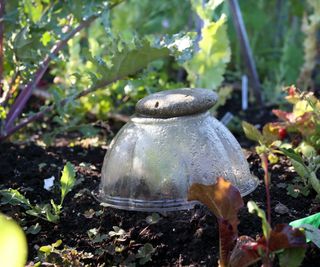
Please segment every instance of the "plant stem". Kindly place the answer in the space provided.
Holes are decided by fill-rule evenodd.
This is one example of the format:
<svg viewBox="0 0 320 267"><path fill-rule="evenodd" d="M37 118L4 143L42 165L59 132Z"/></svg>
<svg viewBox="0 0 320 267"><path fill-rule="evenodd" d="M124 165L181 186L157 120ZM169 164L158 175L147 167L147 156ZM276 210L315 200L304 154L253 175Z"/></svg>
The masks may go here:
<svg viewBox="0 0 320 267"><path fill-rule="evenodd" d="M12 134L25 126L30 123L39 119L40 119L46 114L54 110L56 104L52 104L52 105L32 115L27 118L23 119L20 123L13 127L7 130L4 134L0 135L0 142L4 140ZM113 80L108 80L102 81L93 86L86 89L80 92L76 95L72 99L77 99L90 93L95 91L96 90L109 85L114 82L124 77L118 77ZM68 103L70 99L68 98L63 100L58 104L63 106L64 105Z"/></svg>
<svg viewBox="0 0 320 267"><path fill-rule="evenodd" d="M25 105L31 96L34 88L39 82L45 73L52 59L57 56L59 52L67 43L74 35L86 27L88 27L99 15L93 15L86 20L82 21L77 27L72 30L61 40L53 47L51 51L44 59L40 65L33 78L25 87L22 91L17 98L15 102L10 109L9 113L8 113L6 122L5 127L5 131L10 131L15 120L22 112Z"/></svg>
<svg viewBox="0 0 320 267"><path fill-rule="evenodd" d="M3 71L4 55L3 51L4 49L3 45L4 39L4 23L5 5L5 0L0 0L0 98L3 92L3 81L2 83L3 77Z"/></svg>
<svg viewBox="0 0 320 267"><path fill-rule="evenodd" d="M268 159L266 153L264 153L259 155L261 160L263 171L264 169L264 180L266 192L267 213L267 220L270 226L271 226L271 206L270 189L269 191L270 183L270 179L268 169ZM267 244L266 249L265 266L267 267L271 267L272 265L270 258L269 243L269 237L266 237L266 242Z"/></svg>

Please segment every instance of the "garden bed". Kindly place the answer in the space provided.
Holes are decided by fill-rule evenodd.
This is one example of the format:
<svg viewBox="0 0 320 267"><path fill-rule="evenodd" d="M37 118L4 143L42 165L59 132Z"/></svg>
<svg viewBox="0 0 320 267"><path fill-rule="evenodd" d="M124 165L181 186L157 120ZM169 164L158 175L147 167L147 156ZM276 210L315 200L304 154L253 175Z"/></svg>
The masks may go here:
<svg viewBox="0 0 320 267"><path fill-rule="evenodd" d="M30 232L31 226L39 223L41 230L37 233L31 233L27 234L29 250L29 266L33 266L37 259L39 247L52 244L61 238L62 243L55 252L47 257L48 262L61 264L60 266L109 266L113 265L132 266L138 266L147 261L144 266L217 266L219 246L217 223L214 216L204 207L199 205L189 211L172 212L158 216L142 212L124 211L103 207L93 197L91 192L98 187L100 180L100 172L106 149L94 147L84 148L80 146L72 147L65 145L43 148L34 144L20 145L9 143L0 144L0 174L1 184L0 189L9 188L18 189L28 197L32 203L47 203L53 198L59 197L59 192L57 187L63 166L68 160L76 166L78 184L66 198L62 215L59 223L55 224L25 214L23 209L18 206L1 205L1 212L13 217L23 225L25 231ZM314 201L315 196L311 194L307 197L294 198L288 195L285 185L296 176L285 159L281 158L279 163L270 167L272 182L271 186L272 208L272 224L289 222L320 211L320 205ZM253 193L245 197L244 201L253 200L261 207L265 208L265 191L262 181L263 173L257 155L249 151L247 156L252 172L260 179L261 183ZM240 212L239 234L255 236L262 232L260 220L257 216L248 213L245 207ZM302 266L317 266L320 261L319 249L310 243ZM57 183L51 191L44 190L44 179L54 176ZM65 265L61 265L62 257L65 261Z"/></svg>

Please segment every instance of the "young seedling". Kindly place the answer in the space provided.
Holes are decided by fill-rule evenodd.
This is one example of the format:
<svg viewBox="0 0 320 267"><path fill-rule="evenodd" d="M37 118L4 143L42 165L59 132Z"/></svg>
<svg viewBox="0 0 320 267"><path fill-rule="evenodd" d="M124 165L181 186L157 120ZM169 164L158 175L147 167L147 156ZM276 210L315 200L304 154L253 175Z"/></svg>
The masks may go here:
<svg viewBox="0 0 320 267"><path fill-rule="evenodd" d="M320 167L320 156L318 155L312 154L304 158L306 159L306 160L292 149L281 149L281 150L290 160L292 165L299 176L301 181L306 189L309 190L310 187L314 189L317 193L318 197L320 197L320 181L317 177L317 172Z"/></svg>
<svg viewBox="0 0 320 267"><path fill-rule="evenodd" d="M5 190L1 190L0 193L2 196L1 203L3 204L20 205L26 209L26 213L33 216L46 220L53 223L57 223L59 221L62 210L63 203L66 196L72 189L75 184L75 170L73 165L69 161L64 167L60 181L61 196L60 197L60 203L57 204L52 198L50 203L44 204L38 204L34 205L30 203L30 201L17 190L9 188Z"/></svg>

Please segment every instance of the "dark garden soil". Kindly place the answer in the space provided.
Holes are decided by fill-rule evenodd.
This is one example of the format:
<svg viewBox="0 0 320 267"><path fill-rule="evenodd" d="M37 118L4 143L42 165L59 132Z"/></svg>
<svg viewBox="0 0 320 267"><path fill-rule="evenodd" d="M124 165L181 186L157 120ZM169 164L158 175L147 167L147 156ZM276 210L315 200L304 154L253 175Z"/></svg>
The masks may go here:
<svg viewBox="0 0 320 267"><path fill-rule="evenodd" d="M153 225L145 219L152 214L142 212L124 211L103 207L93 198L91 191L97 188L99 184L101 167L106 150L102 148L93 148L59 146L43 148L34 144L20 145L6 143L0 145L0 189L9 188L18 189L30 199L32 203L49 203L50 199L57 199L59 193L57 185L50 192L44 189L44 179L51 177L59 178L64 165L68 160L76 166L77 176L79 183L67 197L64 204L64 209L60 222L56 224L50 223L24 213L24 209L19 206L0 205L1 212L13 217L22 224L25 230L39 222L41 228L40 232L35 234L27 234L29 249L29 262L36 262L39 247L53 243L61 238L62 244L58 249L65 247L77 250L66 249L59 254L51 254L51 262L59 262L63 256L66 264L57 266L130 266L130 262L139 266L139 259L135 259L139 249L147 243L151 244L155 249L151 256L151 260L143 266L217 266L218 242L217 224L214 216L203 206L196 206L194 210L169 213L165 215L160 215L160 220ZM270 167L272 178L271 192L272 198L272 224L285 223L320 211L320 205L314 202L314 195L303 197L294 198L288 195L285 186L295 175L283 158L280 163ZM258 176L261 182L258 188L251 194L245 197L245 202L252 200L256 201L260 207L265 208L265 192L262 182L262 171L259 167L258 157L253 153L249 153L248 160L253 173ZM248 213L246 208L242 208L240 215L239 233L254 237L261 232L261 224L257 216ZM302 266L320 266L320 251L314 245L308 245L307 253ZM109 231L114 231L113 226L117 226L126 231L120 236L108 236ZM88 231L95 228L101 236L89 237Z"/></svg>

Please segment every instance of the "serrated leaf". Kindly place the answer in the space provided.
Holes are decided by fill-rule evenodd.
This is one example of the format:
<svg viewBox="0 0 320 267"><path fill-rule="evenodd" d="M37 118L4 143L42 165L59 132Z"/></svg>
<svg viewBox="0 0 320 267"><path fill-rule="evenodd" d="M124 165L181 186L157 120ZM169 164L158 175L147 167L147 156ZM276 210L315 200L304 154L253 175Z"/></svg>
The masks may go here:
<svg viewBox="0 0 320 267"><path fill-rule="evenodd" d="M259 130L253 125L247 122L243 121L242 123L242 127L247 138L254 141L261 143L263 143L263 137Z"/></svg>
<svg viewBox="0 0 320 267"><path fill-rule="evenodd" d="M60 182L61 186L61 204L62 204L66 195L70 192L74 185L76 180L75 178L76 174L75 173L75 169L73 165L69 162L67 162L63 169L61 178Z"/></svg>
<svg viewBox="0 0 320 267"><path fill-rule="evenodd" d="M266 218L265 212L261 209L258 207L256 203L252 201L248 201L247 205L249 213L256 213L261 219L262 223L263 235L268 239L270 235L271 231L271 228Z"/></svg>
<svg viewBox="0 0 320 267"><path fill-rule="evenodd" d="M215 89L220 85L223 80L223 75L225 72L226 66L230 59L230 55L231 55L227 33L226 24L226 16L222 15L218 21L206 23L201 30L201 36L202 38L199 42L199 51L195 54L191 60L187 61L184 65L188 74L188 79L190 82L192 87Z"/></svg>
<svg viewBox="0 0 320 267"><path fill-rule="evenodd" d="M12 219L0 214L0 266L21 267L25 265L27 258L27 243L25 235L21 228Z"/></svg>

